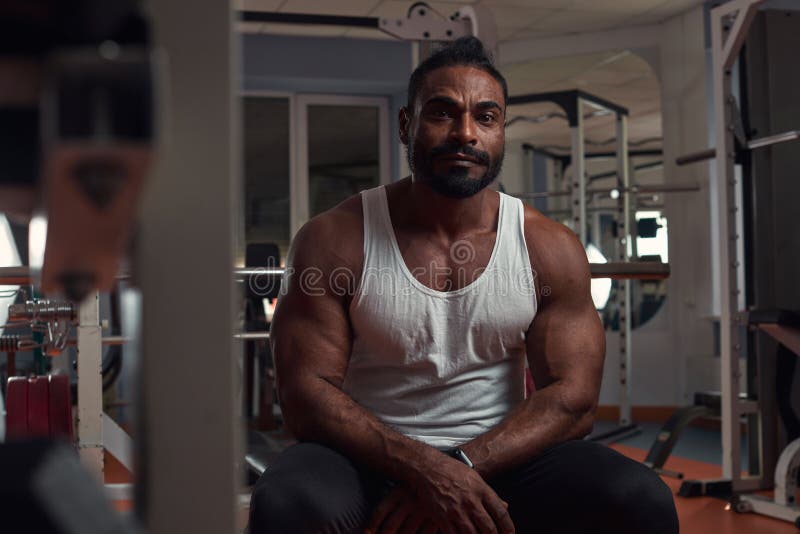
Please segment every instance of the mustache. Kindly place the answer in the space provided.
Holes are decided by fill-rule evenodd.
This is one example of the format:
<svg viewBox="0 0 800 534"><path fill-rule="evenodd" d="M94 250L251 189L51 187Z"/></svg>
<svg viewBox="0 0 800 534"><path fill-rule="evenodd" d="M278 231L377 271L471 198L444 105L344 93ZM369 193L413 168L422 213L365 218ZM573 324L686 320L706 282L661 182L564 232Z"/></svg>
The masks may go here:
<svg viewBox="0 0 800 534"><path fill-rule="evenodd" d="M430 152L431 159L438 156L447 155L463 154L477 160L480 164L489 165L492 160L487 152L478 150L470 146L463 146L451 143L447 143L433 148Z"/></svg>

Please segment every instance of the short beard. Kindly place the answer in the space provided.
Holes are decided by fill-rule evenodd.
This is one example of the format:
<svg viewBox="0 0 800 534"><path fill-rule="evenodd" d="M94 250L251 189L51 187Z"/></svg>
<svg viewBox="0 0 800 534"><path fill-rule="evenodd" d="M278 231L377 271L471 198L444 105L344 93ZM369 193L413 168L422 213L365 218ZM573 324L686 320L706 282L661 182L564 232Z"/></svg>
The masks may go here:
<svg viewBox="0 0 800 534"><path fill-rule="evenodd" d="M424 161L420 161L424 156L415 149L413 139L406 147L406 155L410 169L415 177L438 193L449 198L462 199L473 196L490 185L500 174L504 157L504 147L498 160L492 161L486 153L476 151L470 147L447 146L437 147L428 153ZM483 176L478 179L468 177L469 168L461 167L452 167L447 174L435 174L432 170L432 159L436 154L460 153L476 157L488 166Z"/></svg>

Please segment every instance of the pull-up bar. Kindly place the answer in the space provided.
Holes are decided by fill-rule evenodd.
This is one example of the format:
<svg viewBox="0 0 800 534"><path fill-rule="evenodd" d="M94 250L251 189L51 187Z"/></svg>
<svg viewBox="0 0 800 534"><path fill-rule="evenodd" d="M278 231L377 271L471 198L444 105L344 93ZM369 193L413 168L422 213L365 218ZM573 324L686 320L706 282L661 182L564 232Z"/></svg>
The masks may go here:
<svg viewBox="0 0 800 534"><path fill-rule="evenodd" d="M750 150L790 141L800 139L800 130L792 130L786 132L747 141L746 149ZM684 165L714 159L716 156L716 148L710 148L704 150L678 157L675 161L677 165Z"/></svg>

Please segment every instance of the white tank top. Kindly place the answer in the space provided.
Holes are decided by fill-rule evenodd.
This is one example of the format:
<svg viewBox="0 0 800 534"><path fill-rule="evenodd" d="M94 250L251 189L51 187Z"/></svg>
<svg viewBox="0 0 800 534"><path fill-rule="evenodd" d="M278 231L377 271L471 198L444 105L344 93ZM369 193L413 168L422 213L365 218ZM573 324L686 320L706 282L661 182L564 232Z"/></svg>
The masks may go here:
<svg viewBox="0 0 800 534"><path fill-rule="evenodd" d="M500 192L499 214L495 245L486 269L472 283L455 291L441 292L427 287L414 277L403 260L392 228L385 188L381 186L362 192L364 223L364 264L361 279L350 305L350 315L353 332L353 347L342 389L385 424L407 436L438 448L454 447L483 434L499 423L524 396L525 336L537 310L533 276L524 236L522 201ZM459 257L455 247L452 255Z"/></svg>

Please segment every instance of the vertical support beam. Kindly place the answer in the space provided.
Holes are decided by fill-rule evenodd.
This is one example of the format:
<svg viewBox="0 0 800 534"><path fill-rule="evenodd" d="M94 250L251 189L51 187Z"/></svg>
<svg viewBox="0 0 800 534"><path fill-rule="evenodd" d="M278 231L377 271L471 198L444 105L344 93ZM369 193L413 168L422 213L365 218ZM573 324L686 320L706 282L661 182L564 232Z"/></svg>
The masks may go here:
<svg viewBox="0 0 800 534"><path fill-rule="evenodd" d="M616 114L616 128L617 148L616 152L618 184L621 191L619 198L620 211L618 220L622 222L619 227L620 251L618 260L624 262L629 261L629 243L632 239L631 224L631 199L633 195L630 191L630 170L628 148L628 133L627 116L620 114ZM622 299L620 307L620 322L619 326L620 338L620 372L619 376L620 384L620 412L619 425L624 426L631 424L631 384L632 362L632 324L631 279L619 280Z"/></svg>
<svg viewBox="0 0 800 534"><path fill-rule="evenodd" d="M102 381L102 331L99 320L99 295L95 290L79 306L77 334L78 419L78 443L81 460L98 478L99 482L103 484L103 438Z"/></svg>
<svg viewBox="0 0 800 534"><path fill-rule="evenodd" d="M714 83L714 115L717 144L717 190L719 195L720 217L719 225L720 289L720 353L722 401L722 476L730 479L734 494L741 489L742 473L739 428L740 411L739 403L740 381L739 361L742 353L739 335L738 304L740 290L738 272L740 260L737 253L739 236L736 230L736 180L734 174L734 137L733 126L728 110L733 108L734 99L731 84L731 69L743 40L742 34L746 34L759 0L749 1L738 2L738 24L734 24L734 32L728 33L726 42L722 19L726 11L724 5L711 10L711 46Z"/></svg>
<svg viewBox="0 0 800 534"><path fill-rule="evenodd" d="M236 531L242 436L240 405L236 403L236 356L242 349L233 339L235 312L238 302L231 273L235 257L235 234L238 200L243 193L240 168L238 100L238 42L232 30L233 14L229 0L208 0L193 6L189 24L183 2L150 2L156 45L167 54L168 86L160 112L164 142L143 205L136 263L142 294L142 338L140 402L138 408L141 424L137 433L137 509L149 533L197 532L232 533Z"/></svg>
<svg viewBox="0 0 800 534"><path fill-rule="evenodd" d="M584 247L587 245L586 195L585 158L584 132L583 125L583 101L579 96L576 100L576 124L571 126L571 148L572 170L571 197L571 207L574 229Z"/></svg>

